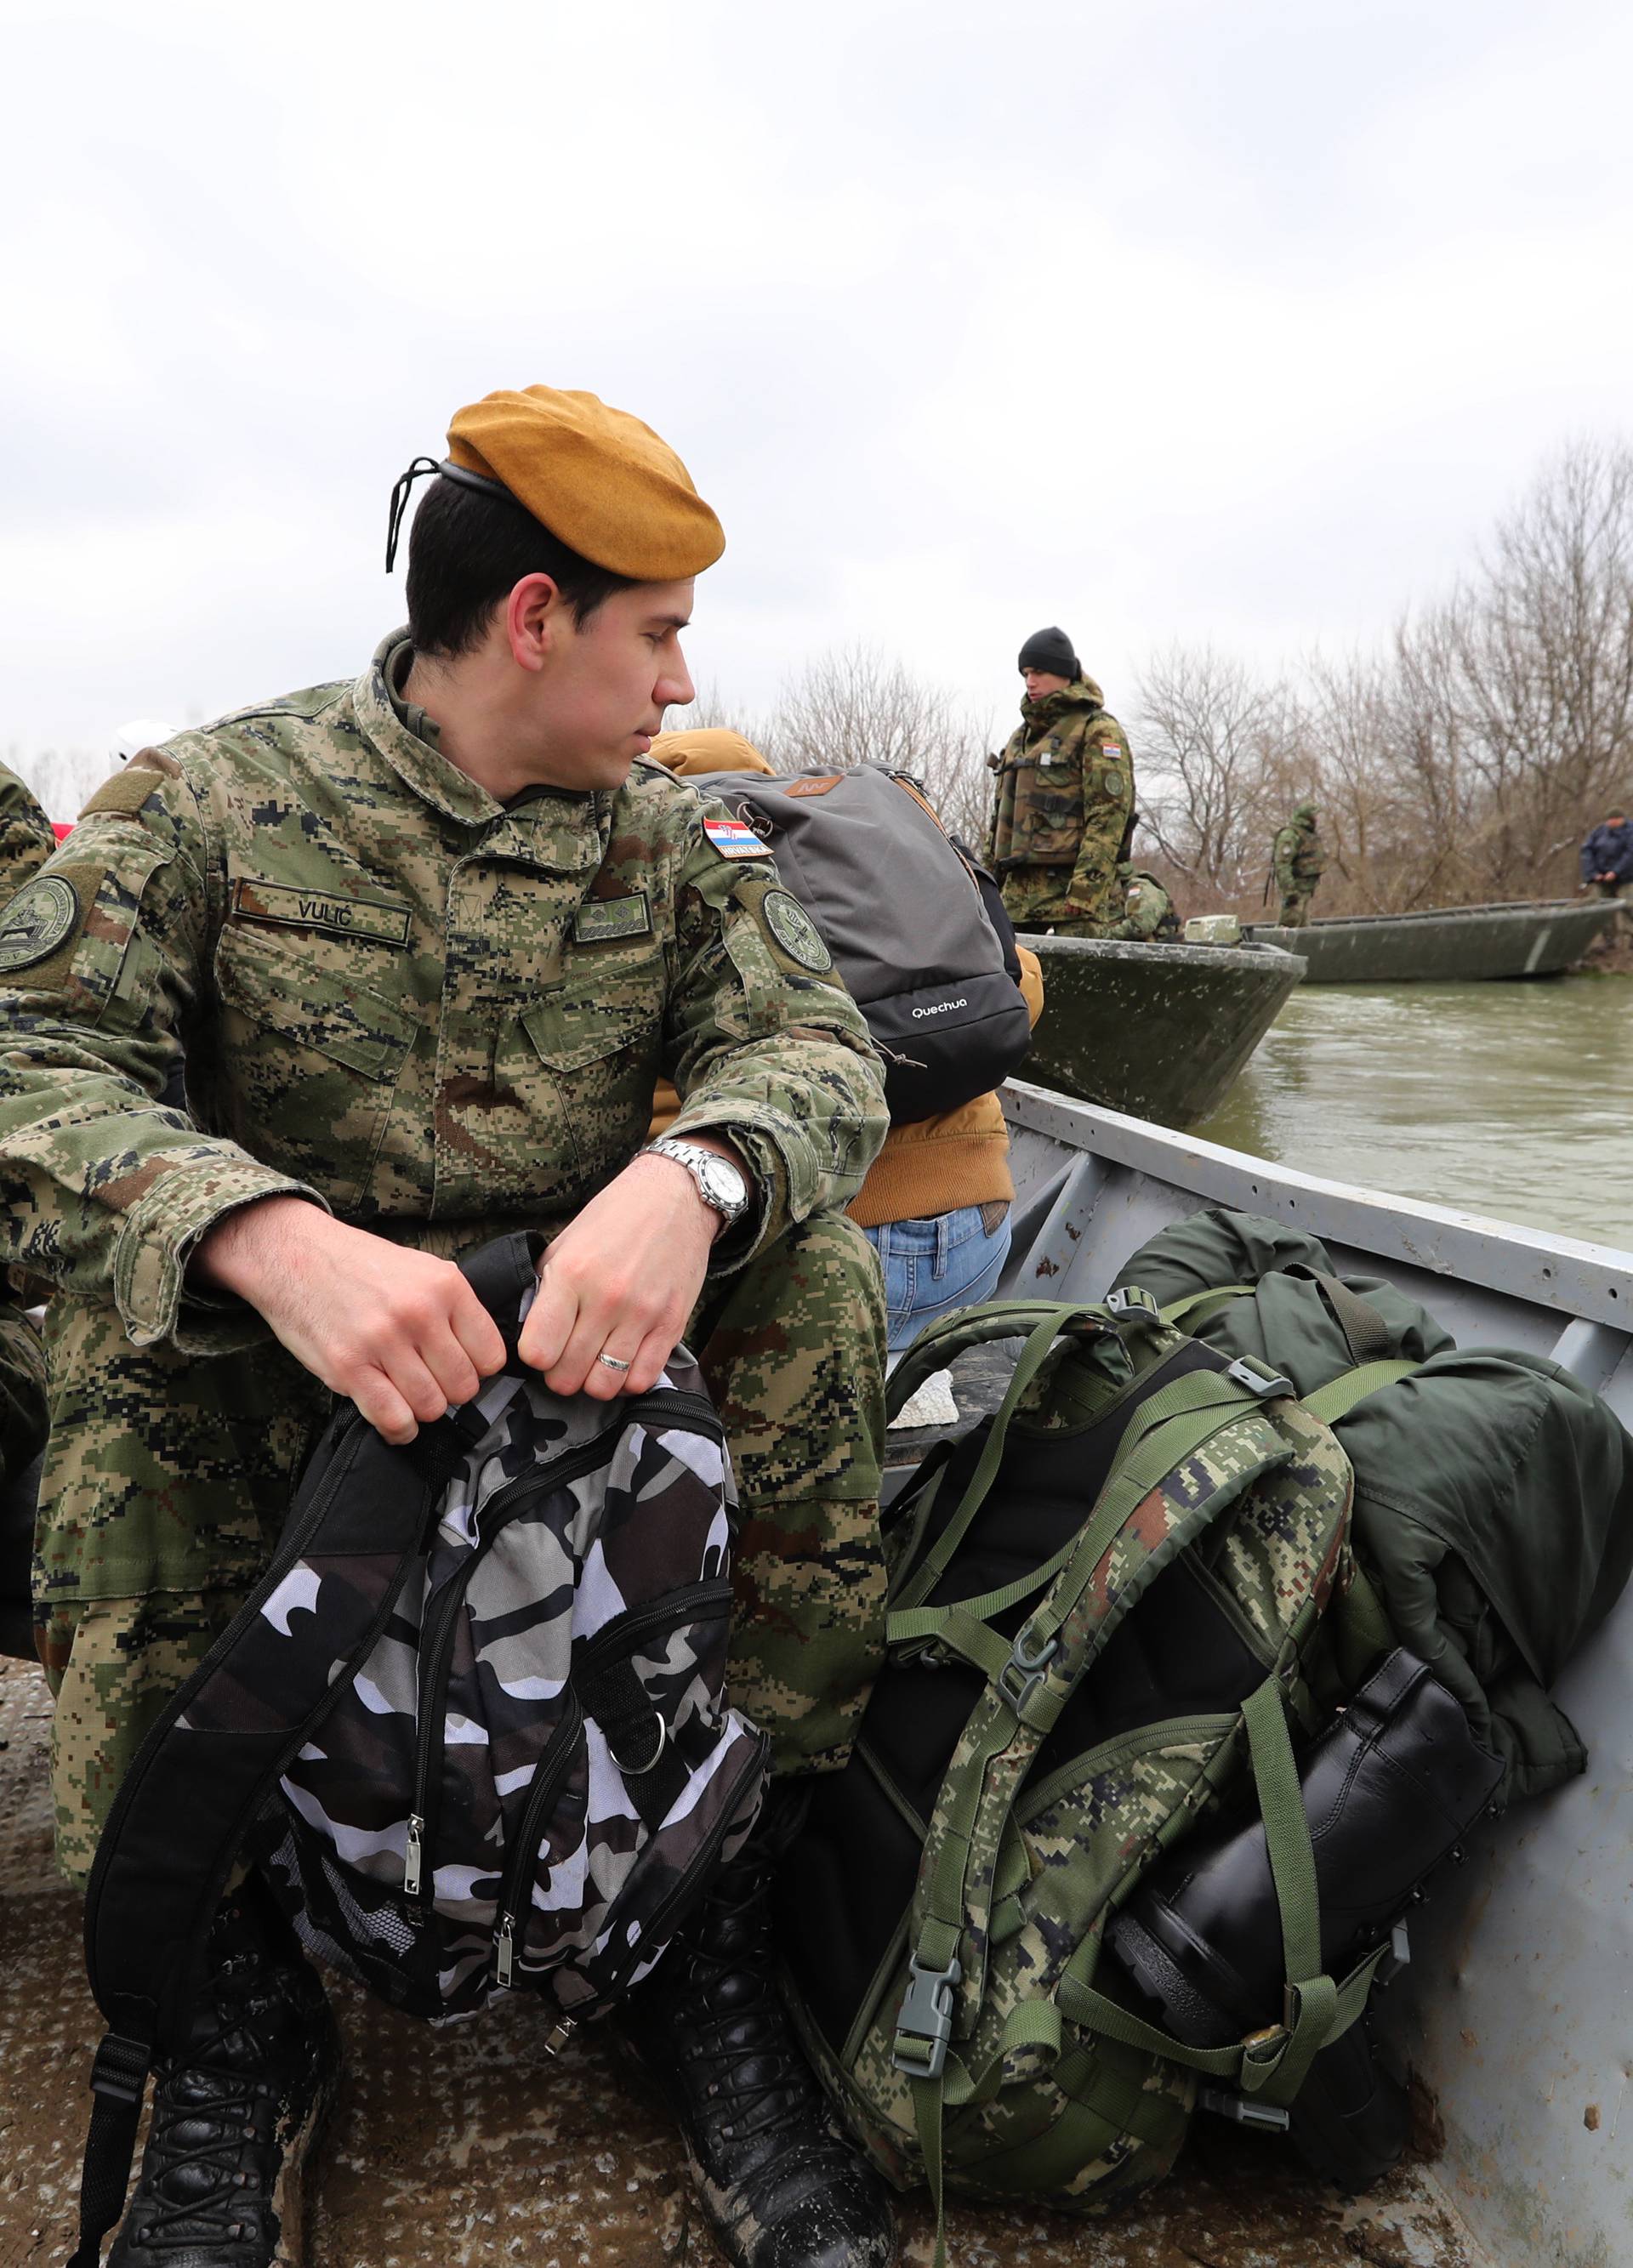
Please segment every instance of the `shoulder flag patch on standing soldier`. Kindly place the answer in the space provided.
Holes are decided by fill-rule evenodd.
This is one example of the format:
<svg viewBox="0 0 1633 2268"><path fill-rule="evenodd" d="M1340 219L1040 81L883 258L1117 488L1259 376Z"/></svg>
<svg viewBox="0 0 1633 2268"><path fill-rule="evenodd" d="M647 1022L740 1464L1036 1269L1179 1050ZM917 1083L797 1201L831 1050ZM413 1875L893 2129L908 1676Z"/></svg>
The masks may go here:
<svg viewBox="0 0 1633 2268"><path fill-rule="evenodd" d="M728 858L763 858L769 855L766 846L753 829L741 821L721 816L706 816L702 822L705 834L716 850Z"/></svg>

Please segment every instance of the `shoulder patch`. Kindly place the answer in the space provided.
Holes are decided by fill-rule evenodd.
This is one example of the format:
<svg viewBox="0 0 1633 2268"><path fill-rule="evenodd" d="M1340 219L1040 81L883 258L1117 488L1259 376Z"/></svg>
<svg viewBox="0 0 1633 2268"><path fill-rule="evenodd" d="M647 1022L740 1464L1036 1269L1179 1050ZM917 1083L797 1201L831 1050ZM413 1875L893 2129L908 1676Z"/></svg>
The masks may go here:
<svg viewBox="0 0 1633 2268"><path fill-rule="evenodd" d="M775 888L767 891L761 903L761 914L769 932L788 958L815 974L825 974L833 967L831 955L814 921L799 902L786 890Z"/></svg>
<svg viewBox="0 0 1633 2268"><path fill-rule="evenodd" d="M767 858L770 854L767 846L752 829L741 821L720 816L706 816L702 822L703 831L712 845L722 857L731 859Z"/></svg>
<svg viewBox="0 0 1633 2268"><path fill-rule="evenodd" d="M145 805L160 785L160 773L158 765L142 763L139 757L102 783L85 804L79 815L82 820L98 813L135 814Z"/></svg>
<svg viewBox="0 0 1633 2268"><path fill-rule="evenodd" d="M80 918L80 901L71 884L59 874L46 873L35 877L16 895L0 920L0 976L32 966L48 958L72 933Z"/></svg>

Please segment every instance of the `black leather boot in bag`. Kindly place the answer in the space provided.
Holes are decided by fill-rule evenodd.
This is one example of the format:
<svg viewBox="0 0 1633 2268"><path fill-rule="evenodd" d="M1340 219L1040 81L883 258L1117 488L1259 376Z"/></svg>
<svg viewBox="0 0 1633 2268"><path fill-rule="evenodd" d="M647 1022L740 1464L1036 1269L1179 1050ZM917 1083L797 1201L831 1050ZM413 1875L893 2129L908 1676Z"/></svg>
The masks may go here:
<svg viewBox="0 0 1633 2268"><path fill-rule="evenodd" d="M262 2268L305 2257L301 2227L308 2155L333 2094L338 2070L337 2036L322 1988L284 1923L251 1881L220 1910L211 1929L206 1974L185 2051L157 2069L149 2136L138 2177L107 2268Z"/></svg>
<svg viewBox="0 0 1633 2268"><path fill-rule="evenodd" d="M1338 1980L1392 1932L1418 1887L1488 1808L1502 1778L1502 1762L1476 1742L1460 1705L1415 1655L1396 1649L1301 1758L1300 1781L1316 1863L1323 1968ZM1282 2019L1282 1933L1263 1825L1257 1820L1189 1837L1147 1880L1107 1928L1107 1944L1125 1970L1161 2007L1171 2034L1193 2046L1222 2047ZM1376 2061L1364 2016L1314 2059L1290 2112L1290 2137L1313 2169L1349 2190L1365 2187L1399 2160L1408 2135L1406 2090Z"/></svg>
<svg viewBox="0 0 1633 2268"><path fill-rule="evenodd" d="M770 1888L780 1843L773 1813L721 1874L652 1976L627 2001L619 2017L624 2038L661 2090L682 2129L695 2183L717 2242L735 2268L888 2268L895 2254L895 2225L884 2185L838 2126L797 2042L778 1992L770 1913Z"/></svg>

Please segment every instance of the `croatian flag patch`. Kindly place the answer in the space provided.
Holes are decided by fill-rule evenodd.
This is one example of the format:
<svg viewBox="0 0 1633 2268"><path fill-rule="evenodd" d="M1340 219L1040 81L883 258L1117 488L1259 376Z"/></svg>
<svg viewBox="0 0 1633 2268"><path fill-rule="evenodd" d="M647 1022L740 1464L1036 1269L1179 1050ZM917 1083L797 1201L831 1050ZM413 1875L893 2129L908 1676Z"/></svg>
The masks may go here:
<svg viewBox="0 0 1633 2268"><path fill-rule="evenodd" d="M704 831L713 847L724 857L729 858L763 858L769 855L766 845L752 829L742 821L726 817L706 817L703 821Z"/></svg>

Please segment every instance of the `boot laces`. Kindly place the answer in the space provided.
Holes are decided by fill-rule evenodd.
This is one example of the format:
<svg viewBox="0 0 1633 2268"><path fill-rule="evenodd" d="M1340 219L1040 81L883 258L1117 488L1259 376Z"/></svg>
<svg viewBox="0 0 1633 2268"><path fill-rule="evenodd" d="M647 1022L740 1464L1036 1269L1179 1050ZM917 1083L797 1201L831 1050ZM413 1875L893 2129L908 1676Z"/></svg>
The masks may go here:
<svg viewBox="0 0 1633 2268"><path fill-rule="evenodd" d="M203 2236L234 2242L259 2235L277 2169L277 2118L266 2112L279 2089L261 2073L289 2046L275 2020L280 2001L288 1997L256 1959L239 1957L217 1975L211 2020L203 2012L187 2051L166 2066L155 2090L151 2131L142 2173L142 2240L146 2248L169 2236L193 2246ZM211 2189L190 2198L175 2198L166 2186L169 2176L183 2169L208 2169L214 2177ZM257 2149L273 2154L270 2166L245 2165L246 2154ZM204 2141L179 2129L213 2128L214 2139Z"/></svg>

